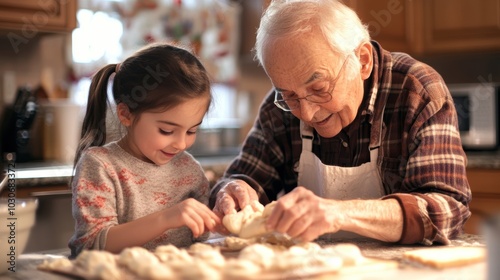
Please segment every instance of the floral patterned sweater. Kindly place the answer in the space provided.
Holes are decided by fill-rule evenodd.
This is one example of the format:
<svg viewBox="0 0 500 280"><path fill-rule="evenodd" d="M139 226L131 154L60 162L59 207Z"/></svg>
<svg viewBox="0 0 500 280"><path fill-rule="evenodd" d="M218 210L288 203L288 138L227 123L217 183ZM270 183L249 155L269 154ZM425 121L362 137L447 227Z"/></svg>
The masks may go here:
<svg viewBox="0 0 500 280"><path fill-rule="evenodd" d="M209 184L199 163L189 154L185 152L179 154L166 164L160 166L140 160L123 150L115 141L102 147L91 147L82 156L77 165L72 185L72 211L75 222L75 232L68 243L73 257L77 255L84 249L101 249L105 247L108 229L113 226L131 221L174 205L188 198L194 198L203 203L208 205ZM148 250L164 244L171 244L181 247L188 246L194 242L193 234L188 227L182 227L165 231L162 235L144 245Z"/></svg>

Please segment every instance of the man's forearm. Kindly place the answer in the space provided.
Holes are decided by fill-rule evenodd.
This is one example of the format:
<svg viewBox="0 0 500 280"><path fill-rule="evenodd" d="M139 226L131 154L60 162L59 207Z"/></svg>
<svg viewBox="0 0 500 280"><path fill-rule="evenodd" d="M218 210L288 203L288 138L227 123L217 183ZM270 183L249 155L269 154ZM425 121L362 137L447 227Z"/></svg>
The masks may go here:
<svg viewBox="0 0 500 280"><path fill-rule="evenodd" d="M332 201L331 219L339 219L341 230L353 232L358 234L364 236L387 242L396 242L400 240L403 228L403 214L400 204L394 199L388 199L384 200L360 200L338 201Z"/></svg>

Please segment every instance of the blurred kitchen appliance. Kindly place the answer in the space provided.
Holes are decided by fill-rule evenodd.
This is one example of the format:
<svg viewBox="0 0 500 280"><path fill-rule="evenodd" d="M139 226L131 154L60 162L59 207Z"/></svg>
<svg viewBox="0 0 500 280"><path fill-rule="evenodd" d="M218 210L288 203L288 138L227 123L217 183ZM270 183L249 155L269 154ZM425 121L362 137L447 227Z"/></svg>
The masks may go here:
<svg viewBox="0 0 500 280"><path fill-rule="evenodd" d="M20 87L17 91L15 100L13 105L6 107L4 118L2 125L2 159L7 157L15 159L16 162L25 162L33 159L32 158L30 143L31 135L30 130L37 114L38 107L35 93L28 87Z"/></svg>
<svg viewBox="0 0 500 280"><path fill-rule="evenodd" d="M469 150L494 150L500 147L500 129L499 119L500 101L499 92L500 86L495 84L478 83L476 84L456 84L448 85L449 90L453 98L457 112L461 139L464 149Z"/></svg>
<svg viewBox="0 0 500 280"><path fill-rule="evenodd" d="M238 154L240 146L240 127L236 125L232 126L227 125L223 127L201 128L197 131L197 137L195 142L192 147L188 150L194 157L213 156L221 156L234 155Z"/></svg>
<svg viewBox="0 0 500 280"><path fill-rule="evenodd" d="M40 112L43 116L43 134L42 138L43 144L43 160L54 161L62 163L72 164L79 141L83 118L82 119L83 107L67 99L61 99L59 100L52 100L40 103Z"/></svg>

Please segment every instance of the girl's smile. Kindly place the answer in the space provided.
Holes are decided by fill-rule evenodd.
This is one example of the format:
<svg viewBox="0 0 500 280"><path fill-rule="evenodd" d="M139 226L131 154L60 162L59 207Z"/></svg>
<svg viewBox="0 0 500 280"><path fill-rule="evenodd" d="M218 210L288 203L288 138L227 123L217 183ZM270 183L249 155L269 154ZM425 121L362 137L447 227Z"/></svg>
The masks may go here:
<svg viewBox="0 0 500 280"><path fill-rule="evenodd" d="M145 161L160 165L166 164L179 153L187 149L193 145L196 138L196 132L201 123L206 111L209 100L205 97L198 97L200 98L191 99L163 112L143 112L137 117L129 112L126 106L118 106L118 112L124 125L128 127L128 131L127 136L122 139L121 146L130 153L136 157Z"/></svg>

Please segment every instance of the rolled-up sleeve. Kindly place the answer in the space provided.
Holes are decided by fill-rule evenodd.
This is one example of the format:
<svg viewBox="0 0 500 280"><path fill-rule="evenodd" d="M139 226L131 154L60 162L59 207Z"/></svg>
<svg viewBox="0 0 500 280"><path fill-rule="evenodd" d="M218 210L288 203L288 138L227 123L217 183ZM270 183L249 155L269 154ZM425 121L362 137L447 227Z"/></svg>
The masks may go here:
<svg viewBox="0 0 500 280"><path fill-rule="evenodd" d="M403 139L398 174L402 176L402 180L388 188L393 190L383 199L394 198L400 203L404 217L403 233L399 242L405 244L418 243L430 245L434 243L449 244L451 239L463 232L463 226L471 214L468 206L471 199L471 191L466 175L466 169L467 159L461 144L456 113L453 102L445 86L437 82L421 90L409 94L408 101L419 105L409 106L404 125L408 127L407 137ZM386 178L397 175L385 169L386 184L391 182Z"/></svg>

